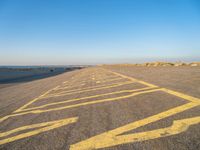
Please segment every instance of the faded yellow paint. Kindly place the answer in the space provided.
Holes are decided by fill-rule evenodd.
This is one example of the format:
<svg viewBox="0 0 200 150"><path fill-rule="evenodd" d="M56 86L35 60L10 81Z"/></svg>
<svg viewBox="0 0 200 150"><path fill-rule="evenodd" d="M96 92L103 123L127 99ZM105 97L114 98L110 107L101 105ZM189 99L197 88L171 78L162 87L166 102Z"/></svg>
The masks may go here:
<svg viewBox="0 0 200 150"><path fill-rule="evenodd" d="M118 78L114 78L107 80L101 80L103 79L99 80L101 83L109 82L116 81L124 80L124 78L120 78L122 77Z"/></svg>
<svg viewBox="0 0 200 150"><path fill-rule="evenodd" d="M44 110L33 110L24 112L20 112L16 114L12 114L4 117L0 119L0 121L2 121L6 119L11 117L23 115L30 114L35 114L47 112L62 110L71 108L75 108L77 107L89 105L101 103L112 101L121 100L121 99L125 99L138 95L146 93L149 93L158 91L161 89L150 89L152 90L142 91L138 92L123 96L112 98L103 99L99 100L86 102L75 104L70 105L66 106L62 106L57 108L52 108Z"/></svg>
<svg viewBox="0 0 200 150"><path fill-rule="evenodd" d="M127 90L119 91L108 93L96 95L84 97L74 99L66 100L58 102L51 103L40 106L33 107L24 109L21 111L20 112L24 111L28 111L37 109L44 108L48 106L51 106L61 104L65 104L71 102L79 101L87 99L96 98L98 97L111 95L123 93L130 93L137 92L139 91L153 89L150 87L145 87L147 88L143 88L131 90Z"/></svg>
<svg viewBox="0 0 200 150"><path fill-rule="evenodd" d="M113 83L115 84L106 85L102 85L92 86L84 88L73 89L64 91L64 92L68 92L81 91L89 89L97 88L111 86L111 87L116 85L120 85L132 83L134 82L130 81L125 81L127 82ZM69 87L60 87L60 88L56 90L62 90L69 89Z"/></svg>
<svg viewBox="0 0 200 150"><path fill-rule="evenodd" d="M109 77L105 78L105 77L98 78L95 80L105 81L106 82L115 80L124 79L118 76L111 76L108 78Z"/></svg>
<svg viewBox="0 0 200 150"><path fill-rule="evenodd" d="M43 94L36 98L32 100L18 109L15 111L14 110L14 114L16 112L18 112L22 110L31 104L41 99L42 99L51 92L60 88L60 86L61 85L57 86L49 90ZM80 74L74 76L78 76L79 75L80 77ZM0 121L1 123L1 118ZM73 78L73 77L72 76L72 78Z"/></svg>
<svg viewBox="0 0 200 150"><path fill-rule="evenodd" d="M190 96L176 91L171 90L164 88L162 88L162 92L163 91L169 94L174 95L178 97L182 98L188 101L196 103L200 103L200 99L195 97Z"/></svg>
<svg viewBox="0 0 200 150"><path fill-rule="evenodd" d="M85 85L85 81L83 82L79 82L80 86L79 84L79 86L76 85L76 86L67 85L69 86L59 86L61 87L56 90L63 89L67 89L76 88L77 86L77 88L81 86L80 85L81 85ZM99 84L100 83L107 83L113 81L117 81L124 80L124 78L113 78L115 79L105 80L101 80L103 81L99 80L95 82ZM105 84L104 86L106 86Z"/></svg>
<svg viewBox="0 0 200 150"><path fill-rule="evenodd" d="M60 87L58 86L54 87L54 88L47 91L45 93L34 99L29 102L16 110L11 114L3 117L1 119L0 117L0 122L1 122L11 117L16 116L15 112L16 113L17 113L21 111L28 106L33 103L37 101L42 99L44 96L48 94L52 91L57 89L58 88ZM81 76L82 73L75 75L75 77L80 76ZM72 79L74 78L73 76Z"/></svg>
<svg viewBox="0 0 200 150"><path fill-rule="evenodd" d="M54 88L49 90L43 94L36 98L32 100L26 104L16 110L11 114L3 117L1 119L0 117L0 122L1 122L11 117L16 116L18 116L15 114L21 111L27 107L31 104L37 101L42 99L48 94L52 91L56 90L61 86L58 86ZM73 83L73 79L75 82L75 79L74 78L79 76L79 77L83 76L84 73L82 72L79 73L81 74L78 74L71 78L72 79L71 84L72 86ZM89 72L87 71L86 71L84 72ZM64 82L67 83L67 81Z"/></svg>
<svg viewBox="0 0 200 150"><path fill-rule="evenodd" d="M95 82L97 80L99 80L108 81L121 78L122 77L116 76L112 76L114 75L106 77L100 76L102 77L96 78ZM87 79L86 78L86 80L87 80Z"/></svg>
<svg viewBox="0 0 200 150"><path fill-rule="evenodd" d="M102 70L106 70L110 72L123 78L128 79L132 81L137 81L137 82L145 85L151 87L157 87L157 86L143 81L136 79L132 77L127 76L119 73L115 72L105 69Z"/></svg>
<svg viewBox="0 0 200 150"><path fill-rule="evenodd" d="M99 75L97 68L89 78L102 83L107 81L103 79L102 81L98 78L108 77L107 72L121 79L128 79L128 82L118 83L115 84L102 86L102 85L74 90L70 90L52 94L52 92L61 89L67 89L66 85L63 87L59 86L52 89L48 91L39 97L32 100L28 103L21 107L11 114L0 119L0 123L1 122L8 118L22 115L33 114L55 111L84 106L101 103L126 99L135 96L142 94L160 91L176 96L189 101L189 103L176 107L143 119L138 121L133 122L128 124L95 136L85 140L77 143L70 146L70 149L77 150L83 150L104 148L118 145L147 140L178 134L185 131L192 125L200 123L200 117L188 118L174 121L172 125L169 127L143 132L136 133L123 135L122 134L127 132L149 124L177 114L187 110L191 109L200 105L200 99L178 92L164 88L158 88L158 86L130 77L106 69L102 69L102 71ZM75 118L71 118L55 121L47 122L20 127L6 132L0 133L0 137L7 137L0 141L0 145L31 136L47 131L66 125L72 123L77 122L78 117L73 117ZM67 100L59 102L51 103L40 106L29 108L26 107L35 102L44 98L58 96L63 96L65 95L91 91L95 90L104 89L110 88L127 84L131 84L136 82L148 87L139 89L118 91L85 97ZM86 102L82 102L65 106L60 106L55 108L43 109L49 106L55 106L59 104L66 104L70 102L80 101L86 99L94 98L104 96L121 93L127 93L131 93L123 96L111 98L107 98L98 100L94 100ZM69 82L68 87L73 85L73 83L79 81L72 77L72 82L65 81L64 84ZM89 77L86 73L82 72L75 77ZM19 132L32 129L33 130L13 136L11 135ZM109 80L115 80L114 76ZM85 72L89 72L88 70Z"/></svg>
<svg viewBox="0 0 200 150"><path fill-rule="evenodd" d="M67 92L65 91L53 94L49 94L42 97L43 98L56 97L60 96L64 96L74 94L80 93L93 91L103 89L107 89L111 88L125 85L135 83L132 81L128 81L130 82L116 84L108 86L105 86L97 88L85 89L86 90L77 91Z"/></svg>
<svg viewBox="0 0 200 150"><path fill-rule="evenodd" d="M196 124L200 123L200 117L189 118L181 120L174 121L173 125L170 127L158 129L150 131L124 135L119 135L124 133L146 125L160 120L182 112L200 105L200 99L175 91L163 88L160 90L162 91L172 95L182 98L190 102L188 103L171 109L160 113L132 123L126 125L106 132L90 138L88 139L72 145L70 146L70 150L86 150L103 148L124 144L140 141L148 140L163 137L172 135L180 133L186 131L190 125ZM156 87L156 86L139 80L137 81L141 83L151 87ZM126 76L116 73L119 75L126 77Z"/></svg>
<svg viewBox="0 0 200 150"><path fill-rule="evenodd" d="M17 112L23 109L29 105L37 101L38 100L42 99L44 97L51 92L60 88L60 84L59 86L57 86L49 90L43 94L36 98L32 100L26 104L15 111L16 112ZM75 76L79 76L77 75L75 75ZM79 75L80 76L80 73ZM72 78L73 78L73 77L72 76ZM67 82L67 81L66 80L66 82Z"/></svg>
<svg viewBox="0 0 200 150"><path fill-rule="evenodd" d="M65 84L69 82L70 81L64 81L63 84Z"/></svg>
<svg viewBox="0 0 200 150"><path fill-rule="evenodd" d="M32 100L26 104L15 111L15 112L19 112L20 111L29 105L35 102L43 97L52 91L58 88L60 86L56 86L55 88L49 90L40 96Z"/></svg>
<svg viewBox="0 0 200 150"><path fill-rule="evenodd" d="M119 128L93 137L86 140L70 146L70 150L91 150L96 149L105 148L118 145L125 144L142 141L153 139L170 136L173 135L178 134L185 131L189 128L189 126L200 123L200 117L193 117L195 118L190 118L179 120L174 121L172 125L172 126L164 128L154 130L143 132L136 133L124 135L118 135L120 134L119 130L125 131L123 129L123 127ZM140 127L140 125L138 126L137 124L139 123L135 122L135 127ZM134 125L132 123L132 125L134 129Z"/></svg>
<svg viewBox="0 0 200 150"><path fill-rule="evenodd" d="M23 133L0 140L0 145L15 141L21 139L25 138L42 133L53 129L58 128L62 126L77 122L78 118L79 117L72 117L74 118L70 118L54 121L41 123L29 125L17 128L6 132L0 133L0 137L3 137L11 135L18 132L28 130L33 129L33 130Z"/></svg>
<svg viewBox="0 0 200 150"><path fill-rule="evenodd" d="M46 94L47 95L52 91L54 91L60 88L62 86L58 86L54 88L49 90L43 94L36 98L32 100L26 104L15 111L13 112L18 112L22 110L31 104L41 99L45 98ZM82 73L79 74L74 76L82 76L80 75L84 73ZM65 83L69 82L67 81L63 82ZM71 84L72 86L73 81ZM74 77L71 78L74 79ZM1 118L0 121L1 123Z"/></svg>

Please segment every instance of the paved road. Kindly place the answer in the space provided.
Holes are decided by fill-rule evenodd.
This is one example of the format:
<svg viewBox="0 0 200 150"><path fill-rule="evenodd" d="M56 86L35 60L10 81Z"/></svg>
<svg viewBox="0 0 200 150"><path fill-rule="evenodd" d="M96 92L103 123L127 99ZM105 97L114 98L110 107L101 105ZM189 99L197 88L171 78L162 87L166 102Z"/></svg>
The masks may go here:
<svg viewBox="0 0 200 150"><path fill-rule="evenodd" d="M165 150L171 149L191 150L200 149L200 85L200 67L137 67L115 66L105 66L103 67L94 67L70 72L49 78L12 86L0 89L0 149L17 150L48 150L61 149L80 150L101 149L122 150L126 149Z"/></svg>

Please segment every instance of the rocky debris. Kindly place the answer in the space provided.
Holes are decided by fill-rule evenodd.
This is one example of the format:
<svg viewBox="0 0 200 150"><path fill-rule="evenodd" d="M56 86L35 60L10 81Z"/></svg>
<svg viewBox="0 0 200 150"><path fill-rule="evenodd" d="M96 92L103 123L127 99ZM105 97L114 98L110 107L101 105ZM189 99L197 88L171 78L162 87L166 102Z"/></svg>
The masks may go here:
<svg viewBox="0 0 200 150"><path fill-rule="evenodd" d="M137 64L139 63L133 64L117 64L117 66L138 66L153 67L161 66L165 67L172 66L176 67L183 66L190 66L194 67L196 66L200 66L200 62L194 62L190 63L178 62L173 63L169 62L145 62L147 63Z"/></svg>
<svg viewBox="0 0 200 150"><path fill-rule="evenodd" d="M198 66L200 66L200 62L195 62L188 64L193 67Z"/></svg>

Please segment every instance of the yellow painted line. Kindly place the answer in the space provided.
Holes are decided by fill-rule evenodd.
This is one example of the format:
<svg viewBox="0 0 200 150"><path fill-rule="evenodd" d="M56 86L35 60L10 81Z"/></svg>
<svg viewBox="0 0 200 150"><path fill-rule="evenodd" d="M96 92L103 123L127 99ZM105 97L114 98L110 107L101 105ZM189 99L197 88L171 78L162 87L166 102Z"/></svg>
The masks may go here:
<svg viewBox="0 0 200 150"><path fill-rule="evenodd" d="M163 91L169 94L174 95L178 97L182 98L188 101L196 103L200 103L200 99L195 97L190 96L176 91L171 90L164 88L162 88L162 92Z"/></svg>
<svg viewBox="0 0 200 150"><path fill-rule="evenodd" d="M11 117L23 115L30 114L35 114L47 112L62 110L71 108L75 108L77 107L89 105L101 103L112 101L116 101L121 99L125 99L136 96L141 94L154 92L159 91L161 90L159 89L151 89L153 90L143 91L138 92L123 96L112 98L103 99L99 100L86 102L72 105L59 107L60 108L52 108L45 110L36 110L25 112L20 112L16 114L12 114L4 117L0 119L0 122Z"/></svg>
<svg viewBox="0 0 200 150"><path fill-rule="evenodd" d="M70 88L76 88L77 86L77 88L82 86L80 86L81 84L80 82L78 86L77 85L75 86L68 86L60 87L56 90L59 90L70 89L72 90L65 91L68 92L79 90L82 90L87 88L91 88L103 86L109 86L104 84L104 85L91 86L83 88L85 87L77 89L72 89ZM120 83L116 83L114 84L118 84ZM122 77L121 79L123 79ZM126 82L128 82L127 80ZM129 80L129 82L130 82L130 81Z"/></svg>
<svg viewBox="0 0 200 150"><path fill-rule="evenodd" d="M67 81L63 82L63 84L65 84L69 82L70 81Z"/></svg>
<svg viewBox="0 0 200 150"><path fill-rule="evenodd" d="M110 79L110 80L97 80L96 83L98 82L99 83L111 82L111 81L120 81L120 80L124 80L124 78L114 78L114 79ZM68 89L69 88L70 89L71 88L81 87L76 85L76 86L70 86L69 84L68 86L61 87L59 89L63 89L64 88L64 89ZM79 84L83 84L86 83L86 81L83 82L79 82ZM87 81L87 82L89 82Z"/></svg>
<svg viewBox="0 0 200 150"><path fill-rule="evenodd" d="M106 79L111 79L117 77L118 77L118 76L111 74L109 75L102 75L96 76L95 80L96 79L103 79L101 78Z"/></svg>
<svg viewBox="0 0 200 150"><path fill-rule="evenodd" d="M125 78L121 78L117 77L119 78L111 78L110 80L110 78L107 80L103 78L100 79L102 80L98 79L96 80L99 81L102 83L109 82L117 80L121 80ZM68 86L64 86L64 88L67 88L65 89L69 88L80 87L76 85L77 86L66 85ZM79 85L83 83L89 82L89 78L88 80L86 79L83 80L85 81L79 82L78 81ZM76 82L77 82L77 81L76 80ZM61 88L62 88L62 87L61 86Z"/></svg>
<svg viewBox="0 0 200 150"><path fill-rule="evenodd" d="M49 94L51 91L57 90L60 87L60 85L55 87L53 89L51 89L46 92L44 94L41 95L40 96L30 101L31 101L24 105L15 111L14 111L14 114L15 112L18 112L22 110L31 104L45 97L47 94ZM81 74L80 74L75 75L74 77L76 77ZM72 78L73 78L73 77ZM1 120L1 119L0 119ZM1 122L1 121L0 122Z"/></svg>
<svg viewBox="0 0 200 150"><path fill-rule="evenodd" d="M51 94L41 97L43 98L56 97L60 96L64 96L78 93L88 92L102 89L107 89L111 88L125 85L135 83L133 82L127 82L125 83L117 84L109 86L101 87L97 88L93 88L79 91L75 91L71 92L68 93L64 91L65 92L54 93L56 94Z"/></svg>
<svg viewBox="0 0 200 150"><path fill-rule="evenodd" d="M102 79L107 80L108 79L112 79L117 77L119 76L114 75L113 77L113 73L110 73L110 75L101 75L95 76L96 81L97 80ZM86 79L88 76L87 74L87 76ZM90 79L92 78L87 78Z"/></svg>
<svg viewBox="0 0 200 150"><path fill-rule="evenodd" d="M173 125L171 127L158 129L156 130L137 133L124 135L119 135L124 133L146 125L160 120L171 116L182 112L193 108L200 105L200 99L182 93L167 89L163 88L160 90L162 91L172 95L182 98L190 102L188 103L171 109L152 116L146 118L126 125L106 132L90 138L86 140L77 143L70 146L70 150L79 150L94 149L105 148L118 145L141 141L158 138L165 136L168 136L180 133L186 131L190 125L196 124L200 123L200 117L189 118L182 120L175 121Z"/></svg>
<svg viewBox="0 0 200 150"><path fill-rule="evenodd" d="M169 136L174 135L181 133L185 131L192 125L199 124L200 122L200 117L192 117L194 118L190 118L179 120L177 120L173 121L173 125L169 127L145 132L134 134L130 134L122 136L118 136L116 141L114 142L116 143L118 139L119 143L116 144L121 144L120 143L120 141L124 141L123 142L122 144L127 143L129 143L133 141L136 142L148 140L157 138Z"/></svg>
<svg viewBox="0 0 200 150"><path fill-rule="evenodd" d="M116 72L114 72L110 70L104 69L106 70L114 74L124 78L128 79L132 81L136 81L147 86L152 87L157 87L157 86L143 81L136 79L132 77L127 76ZM101 68L103 69L105 68Z"/></svg>
<svg viewBox="0 0 200 150"><path fill-rule="evenodd" d="M25 138L42 133L56 128L62 127L62 126L77 122L78 118L79 117L73 117L75 118L70 118L54 121L41 123L29 125L17 128L6 132L2 132L0 133L0 137L4 137L21 131L25 131L29 129L33 129L33 130L10 137L5 139L1 139L0 141L0 145L8 143L21 139Z"/></svg>
<svg viewBox="0 0 200 150"><path fill-rule="evenodd" d="M195 107L200 105L200 103L195 103L191 102L169 110L163 112L144 119L126 125L106 132L90 138L72 145L70 146L70 150L80 150L97 149L109 147L118 145L123 144L125 144L133 142L140 141L162 137L162 133L167 129L163 129L155 130L151 132L147 131L147 132L138 133L125 135L119 135L121 134L135 129L143 126L160 120L176 114ZM172 130L170 134L180 133L181 132L186 130L190 125L199 123L200 122L200 118L199 117L191 119L180 121L183 126L181 129L178 122L178 125L172 126L171 130ZM179 126L179 128L176 127ZM173 130L176 129L176 131ZM190 121L192 122L187 122Z"/></svg>
<svg viewBox="0 0 200 150"><path fill-rule="evenodd" d="M81 76L80 77L75 79L76 80L70 81L69 79L67 83L69 83L73 84L74 82L78 82L80 85L80 83L84 83L92 78L90 77L88 77L88 74L89 74L91 73L88 73L87 75ZM80 81L79 82L80 78L84 78L84 81ZM64 82L63 84L65 84Z"/></svg>
<svg viewBox="0 0 200 150"><path fill-rule="evenodd" d="M43 94L36 98L32 100L18 109L15 111L13 112L19 112L20 111L29 105L35 102L40 99L40 98L45 96L46 95L51 91L57 88L58 88L58 86L54 88L49 90Z"/></svg>
<svg viewBox="0 0 200 150"><path fill-rule="evenodd" d="M14 113L18 112L22 110L31 104L39 100L47 94L51 92L53 90L58 88L60 86L58 86L54 88L49 90L43 94L36 98L32 100L18 109L17 110L12 113ZM9 115L8 115L4 117L0 118L0 122L4 121L5 120L10 117L14 116L16 115L11 114ZM83 74L81 71L80 74L73 75L75 76L73 77L71 78L73 79L75 77L81 76Z"/></svg>
<svg viewBox="0 0 200 150"><path fill-rule="evenodd" d="M70 90L63 91L66 92L64 93L69 92L79 91L82 90L80 91L84 90L96 88L103 87L112 86L124 84L134 83L131 81L125 81L127 82L122 82L111 84L105 85L101 85L91 86L83 88L79 88ZM56 90L64 90L67 88L63 88L60 87L60 88Z"/></svg>
<svg viewBox="0 0 200 150"><path fill-rule="evenodd" d="M135 133L131 134L123 135L116 134L116 130L122 129L120 128L116 129L93 137L86 140L70 146L70 150L90 150L94 149L107 148L113 146L130 143L135 142L139 142L152 139L174 135L181 133L185 131L189 128L189 126L200 123L200 117L193 117L195 118L190 118L179 120L174 121L172 125L172 126L165 128L158 129L150 131L144 132ZM135 128L137 127L137 122L135 122L135 127L134 126L134 124L132 124L133 128Z"/></svg>
<svg viewBox="0 0 200 150"><path fill-rule="evenodd" d="M138 141L142 141L152 139L168 136L180 133L185 131L192 125L200 123L200 117L188 118L180 120L175 121L170 127L158 129L150 131L124 135L120 135L129 131L146 125L160 120L182 112L200 105L200 99L178 92L164 88L160 89L151 89L158 86L139 80L115 72L109 71L114 74L119 76L125 79L128 79L132 81L136 81L144 85L148 86L151 90L145 91L141 91L127 95L113 98L110 98L74 104L62 107L46 109L47 110L34 110L26 112L18 112L21 111L26 111L25 107L38 100L38 99L32 101L21 107L16 111L17 113L6 116L0 119L0 122L10 117L28 114L35 114L40 113L60 110L95 104L129 98L138 95L151 92L162 91L167 93L184 99L191 102L188 103L157 114L138 121L130 123L121 127L111 130L93 137L70 146L70 149L83 150L104 148ZM69 124L69 120L65 120L64 122L60 121L56 122L49 122L20 127L6 132L0 133L0 137L5 137L12 134L29 129L33 129L35 131L30 131L15 136L0 140L0 145L3 144L27 137L29 137L52 129L60 127L64 125ZM76 122L78 118L68 118L71 119L76 119L70 122ZM46 104L47 105L38 106L43 108L50 105ZM77 99L72 99L72 101L76 100L81 100L81 98ZM47 95L43 94L42 97ZM48 90L46 93L49 94ZM54 103L55 105L59 103ZM41 128L39 129L34 129L36 128Z"/></svg>
<svg viewBox="0 0 200 150"><path fill-rule="evenodd" d="M107 77L96 78L96 82L98 80L105 81L107 81L105 82L112 80L110 81L120 79L122 78L118 76L113 76L115 77L109 77L105 78Z"/></svg>
<svg viewBox="0 0 200 150"><path fill-rule="evenodd" d="M137 92L139 91L153 89L150 87L145 87L147 88L143 88L131 90L127 90L119 91L108 93L96 95L85 97L73 99L67 100L62 101L58 102L51 103L40 106L33 107L24 109L21 111L20 112L28 111L38 109L44 108L50 106L61 104L65 104L71 102L79 101L87 99L96 98L98 97L111 95L123 93Z"/></svg>
<svg viewBox="0 0 200 150"><path fill-rule="evenodd" d="M99 80L97 81L101 81L99 82L102 83L114 81L124 80L124 78L119 77L121 78L116 78L108 80L101 80L103 79Z"/></svg>

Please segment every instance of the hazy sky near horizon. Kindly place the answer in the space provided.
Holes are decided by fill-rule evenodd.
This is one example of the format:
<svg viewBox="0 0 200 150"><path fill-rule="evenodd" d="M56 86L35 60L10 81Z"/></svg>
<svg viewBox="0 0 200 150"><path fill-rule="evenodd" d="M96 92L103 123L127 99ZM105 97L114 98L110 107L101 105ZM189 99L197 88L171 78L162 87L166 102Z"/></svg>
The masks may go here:
<svg viewBox="0 0 200 150"><path fill-rule="evenodd" d="M140 61L172 60L177 61L183 60L192 61L200 61L200 0L64 0L0 0L0 65L57 65L80 64L117 63L128 63Z"/></svg>

